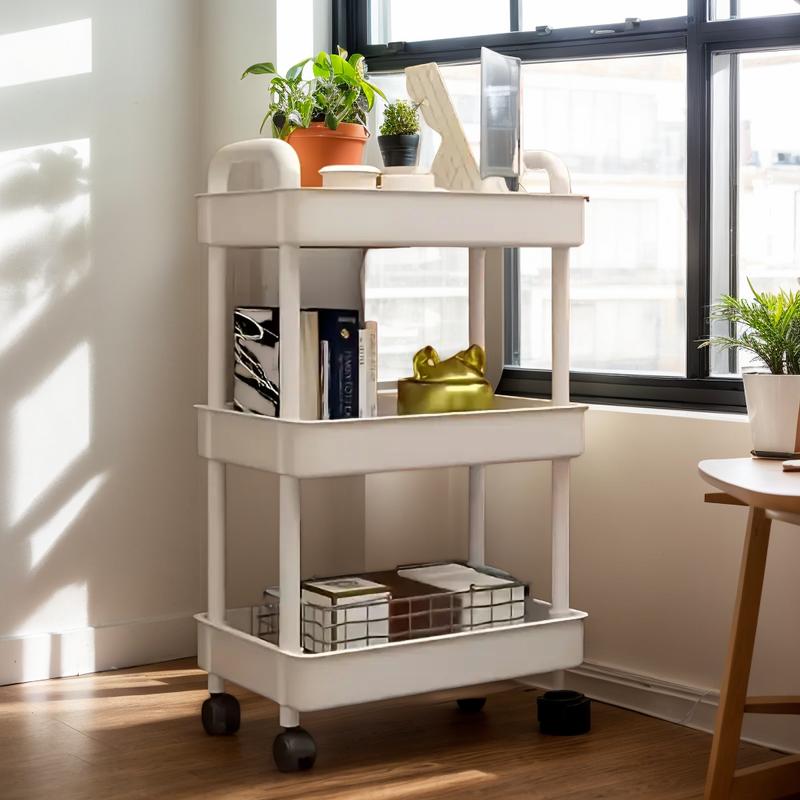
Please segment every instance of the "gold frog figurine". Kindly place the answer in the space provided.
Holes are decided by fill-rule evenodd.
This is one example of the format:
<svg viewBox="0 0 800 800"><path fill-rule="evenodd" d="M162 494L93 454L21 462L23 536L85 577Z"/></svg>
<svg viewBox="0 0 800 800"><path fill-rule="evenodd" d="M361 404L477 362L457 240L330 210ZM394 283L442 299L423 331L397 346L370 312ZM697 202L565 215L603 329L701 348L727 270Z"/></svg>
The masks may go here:
<svg viewBox="0 0 800 800"><path fill-rule="evenodd" d="M485 352L479 345L473 345L442 362L434 347L427 346L416 352L413 361L414 377L398 380L398 413L402 415L484 410L491 409L493 405L493 391L491 385L484 375L486 362Z"/></svg>

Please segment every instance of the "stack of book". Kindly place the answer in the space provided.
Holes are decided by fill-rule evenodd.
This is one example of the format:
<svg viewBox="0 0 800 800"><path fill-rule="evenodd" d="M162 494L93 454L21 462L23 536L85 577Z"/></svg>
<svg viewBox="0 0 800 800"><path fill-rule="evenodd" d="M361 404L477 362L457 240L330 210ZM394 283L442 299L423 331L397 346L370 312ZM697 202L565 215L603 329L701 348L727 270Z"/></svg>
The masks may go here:
<svg viewBox="0 0 800 800"><path fill-rule="evenodd" d="M377 323L370 321L361 326L358 311L333 309L309 309L301 311L301 346L300 407L301 418L327 420L377 416ZM274 307L238 307L234 314L234 407L240 411L275 417L280 417L279 363L280 359L279 309Z"/></svg>

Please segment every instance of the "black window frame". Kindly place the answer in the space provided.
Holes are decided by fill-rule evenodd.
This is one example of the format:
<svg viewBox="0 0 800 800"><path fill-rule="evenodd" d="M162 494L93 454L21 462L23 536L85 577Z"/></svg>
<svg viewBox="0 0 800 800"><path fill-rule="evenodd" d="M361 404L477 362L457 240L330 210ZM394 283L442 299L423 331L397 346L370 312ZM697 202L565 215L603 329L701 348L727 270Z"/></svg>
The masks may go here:
<svg viewBox="0 0 800 800"><path fill-rule="evenodd" d="M734 377L711 376L708 348L699 349L697 343L708 336L711 280L711 66L713 53L777 48L800 47L800 13L779 16L716 20L707 19L709 0L687 0L687 16L645 21L625 26L622 21L598 20L595 26L542 30L519 31L519 0L509 0L511 32L447 39L381 44L369 43L369 0L332 0L333 43L364 54L371 72L399 71L408 66L433 60L442 63L477 62L481 45L522 58L524 62L607 57L684 51L687 56L687 146L686 377L571 371L570 388L573 400L594 403L739 412L746 411L742 381ZM550 396L551 371L505 365L498 391L509 394L542 397ZM509 250L505 261L506 361L513 351L519 298L517 252ZM605 31L613 27L615 32L593 33L601 23ZM737 0L731 0L735 17Z"/></svg>

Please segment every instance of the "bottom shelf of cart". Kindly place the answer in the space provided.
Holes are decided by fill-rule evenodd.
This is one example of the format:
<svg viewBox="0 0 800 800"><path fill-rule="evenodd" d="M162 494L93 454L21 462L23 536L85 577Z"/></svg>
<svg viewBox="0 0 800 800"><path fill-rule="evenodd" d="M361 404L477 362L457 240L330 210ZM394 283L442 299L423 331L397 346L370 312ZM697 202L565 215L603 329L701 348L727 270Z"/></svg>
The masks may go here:
<svg viewBox="0 0 800 800"><path fill-rule="evenodd" d="M516 625L471 631L342 651L316 654L291 653L229 624L211 623L205 614L198 614L198 662L203 669L298 711L311 711L496 681L576 667L583 661L583 630L584 612L571 610L558 617L550 617L550 604L530 599L526 604L525 622Z"/></svg>

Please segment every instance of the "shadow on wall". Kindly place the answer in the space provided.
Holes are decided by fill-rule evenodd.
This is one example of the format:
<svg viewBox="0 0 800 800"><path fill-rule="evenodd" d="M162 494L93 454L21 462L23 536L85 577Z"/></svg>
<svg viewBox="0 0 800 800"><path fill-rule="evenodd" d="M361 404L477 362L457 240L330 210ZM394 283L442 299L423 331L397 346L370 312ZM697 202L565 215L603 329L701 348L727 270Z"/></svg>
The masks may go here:
<svg viewBox="0 0 800 800"><path fill-rule="evenodd" d="M201 375L193 352L200 334L196 282L189 283L197 154L192 143L176 155L172 146L195 109L192 90L182 99L183 78L163 79L166 59L191 61L193 2L181 0L166 7L154 0L131 6L118 0L37 0L0 13L0 103L4 109L0 142L0 600L0 683L94 669L93 636L63 633L172 612L188 614L200 606L200 476L190 404L197 401ZM129 70L131 50L141 49L147 36L158 51L149 69ZM147 147L161 135L165 152L149 158ZM180 38L172 52L158 36ZM148 579L166 588L154 593ZM146 128L156 118L160 131Z"/></svg>
<svg viewBox="0 0 800 800"><path fill-rule="evenodd" d="M0 611L0 632L12 634L42 629L36 618L45 613L47 627L86 625L86 575L74 558L71 574L64 571L62 539L78 521L104 478L91 457L92 425L91 415L92 371L91 317L93 304L87 290L90 273L90 240L89 139L14 150L0 154L0 213L5 221L0 236L0 372L3 376L3 390L0 394L0 507L5 518L2 567L4 611ZM83 604L83 619L75 615L76 604Z"/></svg>

